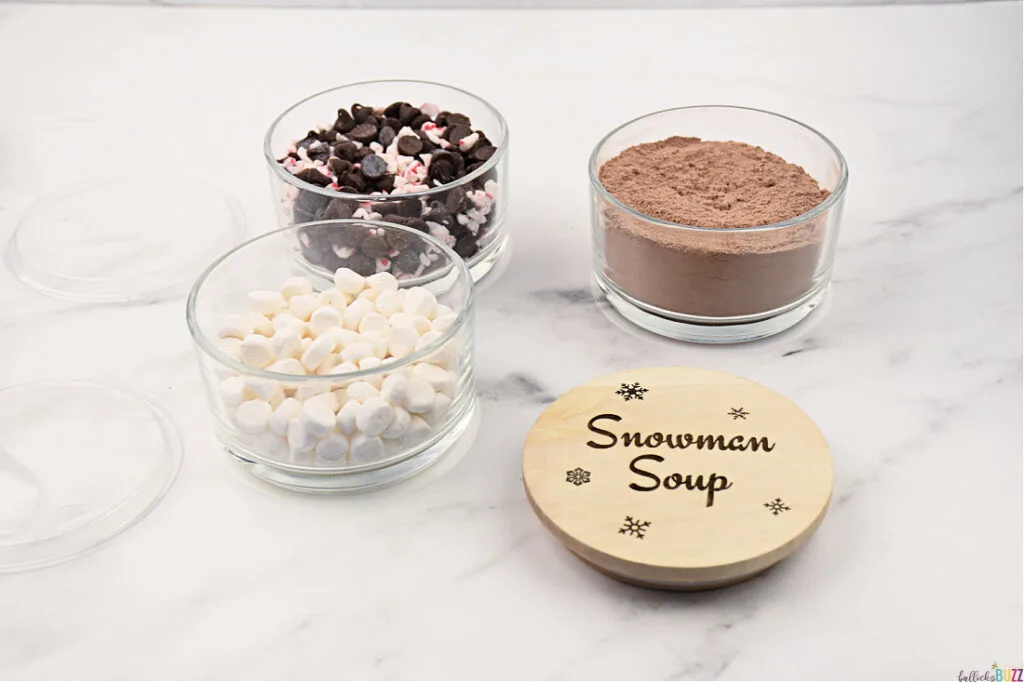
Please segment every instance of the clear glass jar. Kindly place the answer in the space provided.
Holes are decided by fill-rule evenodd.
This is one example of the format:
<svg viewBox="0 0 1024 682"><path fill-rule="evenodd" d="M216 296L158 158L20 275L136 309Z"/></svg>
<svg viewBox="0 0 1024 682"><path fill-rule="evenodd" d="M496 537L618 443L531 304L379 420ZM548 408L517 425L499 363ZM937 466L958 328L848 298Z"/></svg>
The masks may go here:
<svg viewBox="0 0 1024 682"><path fill-rule="evenodd" d="M472 280L464 261L435 237L400 225L358 220L337 220L280 229L245 242L216 261L198 278L187 301L187 316L217 433L227 452L257 476L277 485L304 491L338 491L368 489L401 480L425 468L456 443L469 426L477 405L473 382L472 341ZM367 294L341 296L330 274L315 274L299 264L297 233L313 228L338 237L371 230L376 236L413 245L424 258L435 261L430 274L397 282L405 297L413 286L428 290L436 301L435 313L416 312L431 324L397 357L392 357L393 339L388 335L398 318L390 317L385 330L359 332L344 321L351 334L283 318L285 312L306 321L314 318L298 311L289 295L316 298L316 306L333 307L342 313ZM274 337L287 326L295 329L302 344L287 352L274 344L273 359L255 362L239 350L248 340L266 345L257 336ZM386 428L381 422L354 427L358 405L341 414L349 400L366 405L372 398L382 399L391 406ZM253 291L283 292L288 308L253 317ZM304 354L319 337L337 333L329 354L318 366ZM304 277L312 290L305 293L282 288L288 278ZM334 422L319 408L306 407L315 400L330 408ZM398 375L405 378L390 380L408 388L385 390L385 382ZM351 361L346 352L352 344L363 344ZM275 362L289 357L297 359L286 369ZM315 369L293 369L298 361ZM414 393L413 381L423 390Z"/></svg>
<svg viewBox="0 0 1024 682"><path fill-rule="evenodd" d="M653 332L676 339L710 343L753 340L781 332L803 319L822 301L829 287L848 175L845 158L829 140L812 128L787 117L754 109L725 106L698 106L667 110L640 117L613 130L596 147L589 162L596 282L614 309L634 323ZM707 228L678 224L643 215L612 196L598 179L601 166L627 148L679 135L707 140L736 141L758 146L804 168L830 195L816 207L798 217L770 225L729 228Z"/></svg>
<svg viewBox="0 0 1024 682"><path fill-rule="evenodd" d="M466 260L474 280L479 280L494 267L506 243L505 216L507 201L507 162L508 128L501 114L487 102L463 90L431 82L403 80L387 80L357 83L334 88L311 96L291 106L274 121L266 134L264 148L278 220L281 227L320 220L358 218L388 220L388 216L399 216L398 222L412 218L428 223L431 233L444 241ZM465 175L447 184L417 192L382 194L361 194L340 192L335 188L318 186L299 179L280 162L309 131L333 127L339 107L349 108L355 103L380 110L395 102L408 102L418 107L426 103L436 104L441 110L470 116L472 129L483 133L497 151L476 168L465 167ZM296 236L308 237L300 245L305 261L329 271L347 264L343 262L345 254L323 239L300 232ZM393 259L385 265L378 259L377 270L401 266Z"/></svg>

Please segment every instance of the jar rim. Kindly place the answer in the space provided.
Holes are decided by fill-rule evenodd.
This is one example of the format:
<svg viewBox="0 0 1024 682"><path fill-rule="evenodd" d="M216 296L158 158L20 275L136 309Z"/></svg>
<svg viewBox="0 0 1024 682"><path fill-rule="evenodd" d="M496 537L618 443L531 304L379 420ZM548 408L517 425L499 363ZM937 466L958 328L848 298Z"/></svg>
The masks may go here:
<svg viewBox="0 0 1024 682"><path fill-rule="evenodd" d="M848 167L845 158L839 149L830 139L814 128L790 117L758 108L729 105L694 105L659 110L636 117L616 127L604 136L593 149L588 162L588 169L591 186L604 199L620 210L646 222L669 228L703 232L726 233L771 231L795 226L812 220L831 208L844 197L848 181ZM839 164L840 174L836 186L824 200L806 212L785 220L765 225L723 228L688 225L660 219L643 213L625 204L608 191L599 180L597 161L599 153L612 136L641 121L667 113L700 109L736 110L766 115L792 123L812 133L831 150Z"/></svg>
<svg viewBox="0 0 1024 682"><path fill-rule="evenodd" d="M386 79L355 82L327 89L308 96L291 105L275 118L265 134L263 149L264 157L274 173L283 181L306 191L332 198L343 198L358 201L382 202L412 198L428 198L461 187L482 176L499 164L506 154L509 135L507 123L499 111L487 101L476 95L460 88L431 81L403 79ZM406 84L436 87L456 92L480 103L498 122L500 141L493 143L497 151L479 168L455 181L424 190L399 194L365 194L345 193L335 190L318 186L300 179L285 169L271 149L271 139L283 119L290 113L305 103L322 96L355 87L379 85Z"/></svg>
<svg viewBox="0 0 1024 682"><path fill-rule="evenodd" d="M350 381L398 369L423 360L436 352L450 341L466 324L471 315L473 302L472 277L466 264L453 250L436 237L405 226L387 222L358 219L338 219L303 223L267 232L237 245L213 261L197 278L190 292L186 305L186 321L194 343L208 356L220 364L240 374L271 380L294 383L307 381L334 383L341 381ZM383 226L400 230L422 239L440 251L448 258L457 274L457 280L465 286L465 303L456 313L456 318L440 337L425 347L401 358L391 360L377 367L342 373L308 375L300 375L272 371L247 365L221 351L210 337L200 329L196 310L197 300L206 282L217 268L249 246L266 239L278 238L289 232L312 227L337 224Z"/></svg>

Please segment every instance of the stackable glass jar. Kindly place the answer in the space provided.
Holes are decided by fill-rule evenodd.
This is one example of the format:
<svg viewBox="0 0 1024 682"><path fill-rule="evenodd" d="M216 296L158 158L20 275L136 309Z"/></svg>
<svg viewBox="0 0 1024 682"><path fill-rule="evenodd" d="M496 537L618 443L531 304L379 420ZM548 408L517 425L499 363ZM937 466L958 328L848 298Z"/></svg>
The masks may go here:
<svg viewBox="0 0 1024 682"><path fill-rule="evenodd" d="M502 116L493 106L471 93L449 86L430 82L406 80L365 81L338 87L311 96L287 108L270 126L264 141L264 155L270 171L271 186L279 223L283 226L329 219L363 218L388 220L388 216L399 216L397 223L412 217L433 224L428 228L465 260L474 280L479 280L493 268L506 243L507 167L508 128ZM436 104L441 110L470 116L472 130L482 131L497 150L478 167L449 183L426 190L401 194L355 194L317 186L299 179L280 162L308 132L333 126L339 108L349 108L354 104L378 108L387 107L394 102L408 102L417 107L426 103ZM346 253L327 241L298 231L296 235L304 261L314 267L329 270L342 266ZM379 271L394 265L378 261L376 266Z"/></svg>
<svg viewBox="0 0 1024 682"><path fill-rule="evenodd" d="M806 317L823 299L829 287L848 175L846 163L838 148L817 131L793 119L760 110L727 106L696 106L661 111L640 117L613 130L596 146L589 161L595 280L611 305L626 318L644 328L672 338L701 342L733 342L757 339L783 331ZM673 136L697 137L705 140L734 141L758 146L804 168L830 195L818 205L802 215L771 225L728 228L709 228L678 224L644 215L615 198L599 181L601 165L633 145L663 140Z"/></svg>
<svg viewBox="0 0 1024 682"><path fill-rule="evenodd" d="M337 220L280 229L241 244L213 263L197 280L187 302L187 321L193 338L217 434L229 454L260 478L281 486L304 491L341 491L367 489L401 480L425 468L455 444L471 423L477 405L473 383L472 340L472 279L464 262L451 249L430 235L400 225L358 220ZM313 274L300 264L297 233L311 228L337 237L370 230L377 236L416 250L432 263L428 273L398 281L398 288L422 287L432 293L438 305L450 309L444 327L421 337L414 351L400 358L384 357L379 365L349 372L328 363L303 375L274 370L275 365L252 366L239 359L237 339L250 333L272 335L277 329L246 329L225 334L225 324L232 315L249 315L252 291L280 291L284 282L297 275L309 278L315 296L336 286L331 273ZM409 406L403 428L363 437L361 429L346 428L341 409L359 388L376 396L389 377L399 376L431 384L430 405ZM336 422L318 425L313 436L287 431L285 421L253 420L243 413L243 402L268 401L275 412L286 399L303 406L312 398L330 404ZM307 324L301 332L306 348L316 336ZM334 294L322 297L343 311L347 304ZM379 359L387 355L376 343L370 344ZM331 438L342 447L326 447L322 444ZM269 317L271 324L288 309ZM338 400L324 401L333 392ZM368 400L366 394L358 393L359 400Z"/></svg>

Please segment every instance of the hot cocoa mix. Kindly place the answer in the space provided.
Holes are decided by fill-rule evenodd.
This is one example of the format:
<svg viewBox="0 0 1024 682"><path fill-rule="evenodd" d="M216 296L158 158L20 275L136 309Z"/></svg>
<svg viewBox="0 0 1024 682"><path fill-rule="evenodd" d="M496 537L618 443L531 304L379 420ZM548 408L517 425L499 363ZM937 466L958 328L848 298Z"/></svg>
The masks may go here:
<svg viewBox="0 0 1024 682"><path fill-rule="evenodd" d="M729 229L775 224L800 215L820 204L829 195L804 169L762 149L739 142L704 141L697 138L672 137L662 141L633 146L605 163L599 170L599 181L616 199L644 215L681 225L713 229L703 231L659 225L629 215L607 202L603 207L605 269L610 279L628 295L647 305L692 316L725 317L763 313L794 303L815 288L824 237L824 225L819 219L791 227L759 231Z"/></svg>

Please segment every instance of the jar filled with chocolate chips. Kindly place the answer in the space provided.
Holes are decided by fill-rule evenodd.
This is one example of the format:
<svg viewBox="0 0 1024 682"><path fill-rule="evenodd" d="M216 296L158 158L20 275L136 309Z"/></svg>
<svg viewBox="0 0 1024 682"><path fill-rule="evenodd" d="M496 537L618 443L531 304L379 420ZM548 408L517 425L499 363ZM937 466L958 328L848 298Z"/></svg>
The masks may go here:
<svg viewBox="0 0 1024 682"><path fill-rule="evenodd" d="M453 87L418 81L375 81L339 87L307 98L285 111L266 133L265 150L279 223L284 226L352 218L403 225L439 238L464 259L477 281L493 268L507 240L504 227L507 175L507 127L500 113L482 99ZM297 231L296 253L304 266L329 272L344 267L366 276L387 271L402 280L428 275L436 265L396 230L380 234L368 228L366 234L336 233L327 225L311 225Z"/></svg>

